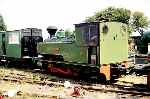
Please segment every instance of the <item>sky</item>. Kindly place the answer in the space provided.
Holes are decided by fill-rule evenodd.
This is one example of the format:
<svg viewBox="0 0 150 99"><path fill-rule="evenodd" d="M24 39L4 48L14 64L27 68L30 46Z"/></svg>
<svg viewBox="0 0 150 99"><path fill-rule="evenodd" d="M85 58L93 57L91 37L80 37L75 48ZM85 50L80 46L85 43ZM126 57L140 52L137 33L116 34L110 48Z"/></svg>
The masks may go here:
<svg viewBox="0 0 150 99"><path fill-rule="evenodd" d="M14 30L18 29L34 27L35 28L41 28L43 31L45 36L47 36L46 32L46 28L49 26L56 26L60 29L65 29L69 28L74 29L74 25L73 24L81 23L86 17L91 16L96 12L96 11L101 10L110 6L119 7L124 7L131 10L132 11L142 11L150 20L150 9L149 4L150 6L150 0L0 0L0 13L4 18L4 20L7 26L8 30Z"/></svg>

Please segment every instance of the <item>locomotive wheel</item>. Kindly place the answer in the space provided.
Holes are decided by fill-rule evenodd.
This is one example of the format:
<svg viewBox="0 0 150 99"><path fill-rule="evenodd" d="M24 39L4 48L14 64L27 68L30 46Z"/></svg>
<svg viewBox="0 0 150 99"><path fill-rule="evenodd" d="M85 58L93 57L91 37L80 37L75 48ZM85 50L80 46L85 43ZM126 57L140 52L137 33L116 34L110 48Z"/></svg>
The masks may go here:
<svg viewBox="0 0 150 99"><path fill-rule="evenodd" d="M98 77L97 81L100 83L104 83L104 85L107 81L106 80L106 76L103 74L99 74Z"/></svg>
<svg viewBox="0 0 150 99"><path fill-rule="evenodd" d="M3 67L8 67L9 61L5 60L6 61L1 61L0 65L5 66Z"/></svg>

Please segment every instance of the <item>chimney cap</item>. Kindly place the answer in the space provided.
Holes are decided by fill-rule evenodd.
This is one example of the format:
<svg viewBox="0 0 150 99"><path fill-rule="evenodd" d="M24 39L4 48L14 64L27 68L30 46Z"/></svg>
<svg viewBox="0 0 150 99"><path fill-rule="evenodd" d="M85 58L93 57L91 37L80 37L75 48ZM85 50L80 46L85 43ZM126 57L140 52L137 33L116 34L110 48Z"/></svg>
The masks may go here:
<svg viewBox="0 0 150 99"><path fill-rule="evenodd" d="M57 29L57 27L55 26L49 26L48 25L47 30L52 29L58 30Z"/></svg>

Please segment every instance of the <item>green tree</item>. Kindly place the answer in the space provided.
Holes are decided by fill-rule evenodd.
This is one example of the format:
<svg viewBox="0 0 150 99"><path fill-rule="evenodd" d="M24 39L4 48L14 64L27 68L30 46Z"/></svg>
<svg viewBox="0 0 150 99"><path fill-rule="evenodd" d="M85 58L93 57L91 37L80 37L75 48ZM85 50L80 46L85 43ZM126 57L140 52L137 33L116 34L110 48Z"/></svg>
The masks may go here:
<svg viewBox="0 0 150 99"><path fill-rule="evenodd" d="M115 21L124 23L128 24L130 19L131 13L131 11L127 9L123 8L122 8L109 7L101 11L96 12L95 15L88 17L87 17L85 21L88 22L93 22L108 21Z"/></svg>
<svg viewBox="0 0 150 99"><path fill-rule="evenodd" d="M7 28L4 22L3 17L4 16L0 15L0 31L6 31L7 29Z"/></svg>
<svg viewBox="0 0 150 99"><path fill-rule="evenodd" d="M142 36L144 31L143 29L149 28L148 27L150 22L146 16L144 16L144 13L136 11L136 12L133 13L131 20L131 25L134 31L138 31Z"/></svg>
<svg viewBox="0 0 150 99"><path fill-rule="evenodd" d="M87 17L85 21L86 22L94 22L109 21L107 22L112 21L121 22L127 24L128 26L128 32L130 33L134 31L137 31L142 35L144 29L148 27L150 22L146 16L144 16L144 13L140 12L137 11L132 14L131 15L131 11L127 9L123 8L107 7L109 8L104 9L100 11L98 11L92 16Z"/></svg>

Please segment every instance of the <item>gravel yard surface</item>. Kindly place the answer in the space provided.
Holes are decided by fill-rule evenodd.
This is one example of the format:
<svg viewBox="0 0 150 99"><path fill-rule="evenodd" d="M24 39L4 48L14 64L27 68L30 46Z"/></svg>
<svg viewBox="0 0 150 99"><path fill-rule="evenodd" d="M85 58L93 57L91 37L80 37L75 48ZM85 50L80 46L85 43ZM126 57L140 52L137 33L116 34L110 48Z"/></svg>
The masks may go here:
<svg viewBox="0 0 150 99"><path fill-rule="evenodd" d="M106 91L107 90L119 90L116 88L108 88L108 86L107 85L95 84L91 84L92 88L97 88L102 90L93 90L88 88L84 88L87 86L83 84L85 83L79 84L79 83L72 80L65 79L64 81L67 80L71 82L71 86L78 86L80 89L80 93L81 95L77 97L72 97L71 95L73 92L73 88L65 88L63 85L64 82L62 80L61 82L56 80L55 82L52 80L57 79L57 77L49 75L37 73L33 73L21 70L12 69L0 68L0 79L1 77L0 84L0 94L3 94L7 92L17 92L12 99L150 99L150 96L145 96L140 94L126 93ZM132 86L135 84L146 84L146 77L141 76L139 77L138 77L134 75L130 75L118 79L119 81L115 84ZM10 97L6 97L6 95L4 99L10 99Z"/></svg>

